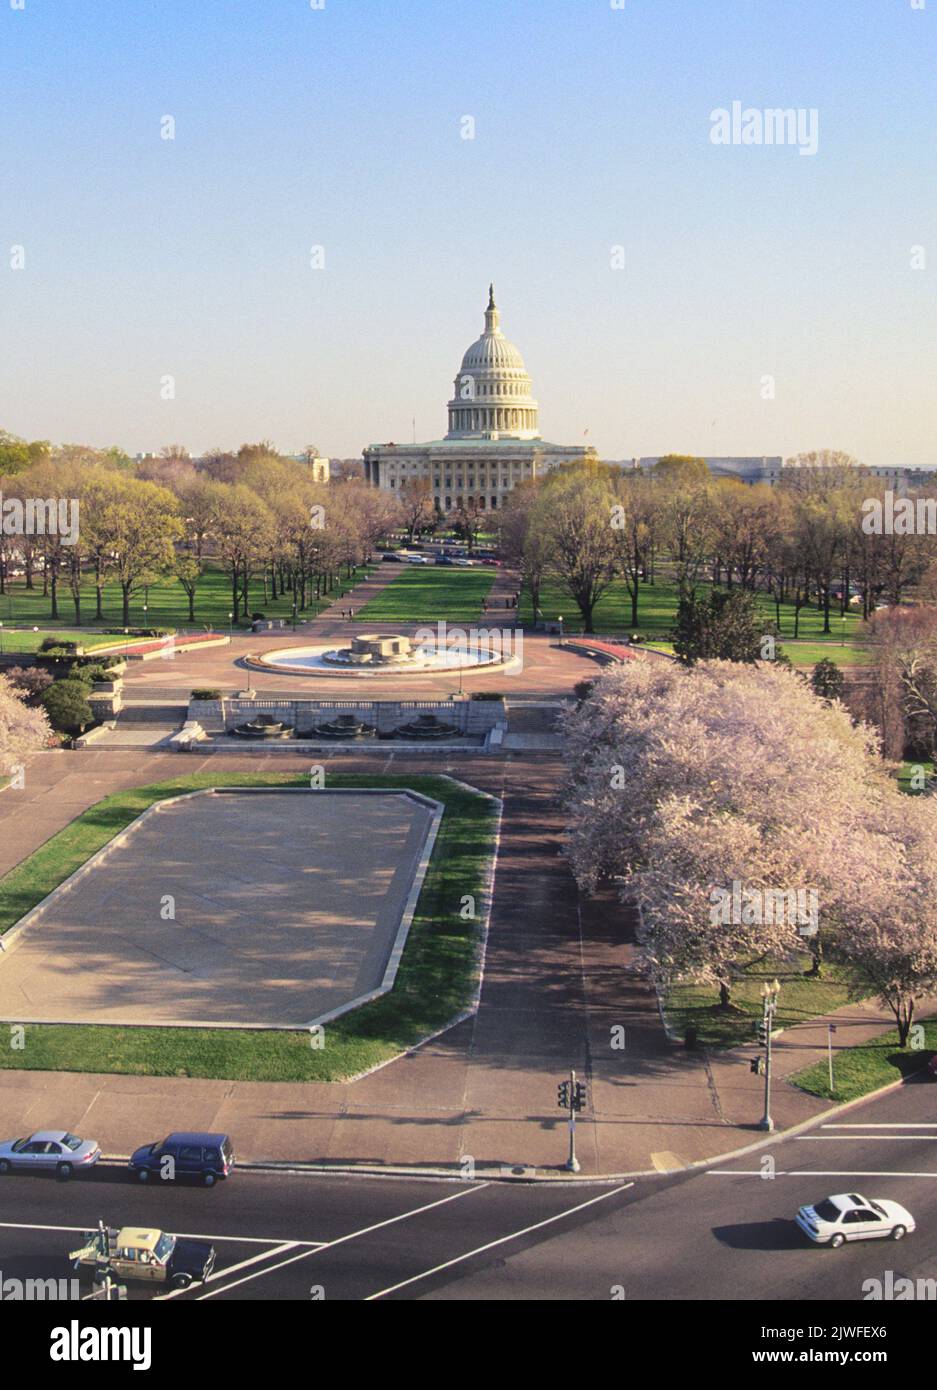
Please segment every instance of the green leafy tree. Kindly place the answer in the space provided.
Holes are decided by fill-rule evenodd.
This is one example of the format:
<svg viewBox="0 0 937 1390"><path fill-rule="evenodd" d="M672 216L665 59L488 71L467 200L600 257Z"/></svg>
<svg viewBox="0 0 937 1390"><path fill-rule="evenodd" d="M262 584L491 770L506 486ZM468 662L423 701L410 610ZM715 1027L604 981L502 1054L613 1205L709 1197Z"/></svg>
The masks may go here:
<svg viewBox="0 0 937 1390"><path fill-rule="evenodd" d="M810 682L814 694L823 699L829 701L842 699L845 683L843 674L839 667L828 658L824 658L814 666Z"/></svg>
<svg viewBox="0 0 937 1390"><path fill-rule="evenodd" d="M53 729L59 732L69 733L80 732L94 719L93 712L87 698L89 688L84 683L76 680L65 680L56 682L45 691L42 697L42 703Z"/></svg>
<svg viewBox="0 0 937 1390"><path fill-rule="evenodd" d="M689 590L681 598L673 636L675 652L687 665L702 660L718 659L751 663L761 657L762 628L752 594L736 588L731 591L716 589L701 595Z"/></svg>

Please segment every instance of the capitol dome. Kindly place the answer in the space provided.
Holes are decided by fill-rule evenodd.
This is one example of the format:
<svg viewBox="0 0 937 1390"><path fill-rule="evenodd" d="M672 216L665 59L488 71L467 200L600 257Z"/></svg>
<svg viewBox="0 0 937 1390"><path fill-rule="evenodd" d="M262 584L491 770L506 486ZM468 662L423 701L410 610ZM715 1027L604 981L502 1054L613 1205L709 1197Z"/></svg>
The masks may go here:
<svg viewBox="0 0 937 1390"><path fill-rule="evenodd" d="M499 326L500 314L495 303L493 285L489 289L484 332L465 352L454 385L454 394L448 405L449 428L446 439L481 438L539 439L538 406L531 393L532 385L519 349L505 337Z"/></svg>

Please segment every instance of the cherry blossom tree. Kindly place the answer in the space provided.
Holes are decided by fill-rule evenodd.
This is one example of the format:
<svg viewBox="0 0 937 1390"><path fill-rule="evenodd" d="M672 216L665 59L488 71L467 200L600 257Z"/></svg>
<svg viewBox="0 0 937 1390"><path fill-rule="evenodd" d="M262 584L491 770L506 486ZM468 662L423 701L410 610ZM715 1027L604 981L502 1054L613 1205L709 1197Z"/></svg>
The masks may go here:
<svg viewBox="0 0 937 1390"><path fill-rule="evenodd" d="M937 798L930 796L904 796L897 794L885 798L875 809L869 823L852 837L841 865L841 889L844 926L838 940L838 950L872 983L881 1002L894 1013L901 1047L906 1045L918 1001L937 987Z"/></svg>
<svg viewBox="0 0 937 1390"><path fill-rule="evenodd" d="M815 890L820 907L820 931L808 941L819 970L822 938L837 931L840 918L840 863L851 837L877 806L897 794L880 759L873 730L853 724L842 706L821 702L796 675L771 663L702 662L690 670L669 663L637 661L602 674L588 700L564 722L568 742L567 849L577 880L587 892L603 879L613 878L642 906L645 954L651 969L661 978L692 977L718 984L723 1004L728 1004L733 970L765 952L788 955L803 947L795 921L715 921L713 893L736 882L747 892Z"/></svg>
<svg viewBox="0 0 937 1390"><path fill-rule="evenodd" d="M44 713L40 710L28 707L5 678L0 675L0 776L10 776L26 755L39 750L48 743L50 735L49 723Z"/></svg>

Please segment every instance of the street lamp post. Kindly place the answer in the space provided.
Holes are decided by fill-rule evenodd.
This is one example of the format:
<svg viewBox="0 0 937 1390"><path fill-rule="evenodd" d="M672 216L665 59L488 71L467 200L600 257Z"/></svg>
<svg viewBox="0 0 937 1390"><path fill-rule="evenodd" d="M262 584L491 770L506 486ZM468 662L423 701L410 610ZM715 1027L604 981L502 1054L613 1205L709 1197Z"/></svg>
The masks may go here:
<svg viewBox="0 0 937 1390"><path fill-rule="evenodd" d="M759 1125L760 1130L770 1133L774 1131L774 1122L770 1113L770 1101L772 1046L771 1036L780 988L779 982L776 978L770 985L764 984L761 991L763 1002L763 1019L759 1030L763 1039L765 1048L765 1073L764 1113Z"/></svg>

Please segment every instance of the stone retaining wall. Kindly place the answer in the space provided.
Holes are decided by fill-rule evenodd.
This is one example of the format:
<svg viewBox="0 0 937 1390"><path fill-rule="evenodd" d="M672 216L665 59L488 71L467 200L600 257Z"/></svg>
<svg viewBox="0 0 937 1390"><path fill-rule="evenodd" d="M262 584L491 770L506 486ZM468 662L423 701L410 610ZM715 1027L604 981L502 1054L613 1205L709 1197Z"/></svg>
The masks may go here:
<svg viewBox="0 0 937 1390"><path fill-rule="evenodd" d="M286 724L306 730L334 720L339 714L352 714L363 723L374 726L379 734L391 734L398 728L424 714L434 714L439 720L455 725L461 734L483 737L495 728L506 723L506 709L504 700L490 701L455 700L447 701L368 700L364 699L340 701L299 699L289 700L232 698L220 700L189 700L188 719L199 723L209 734L227 731L260 715L267 715Z"/></svg>

